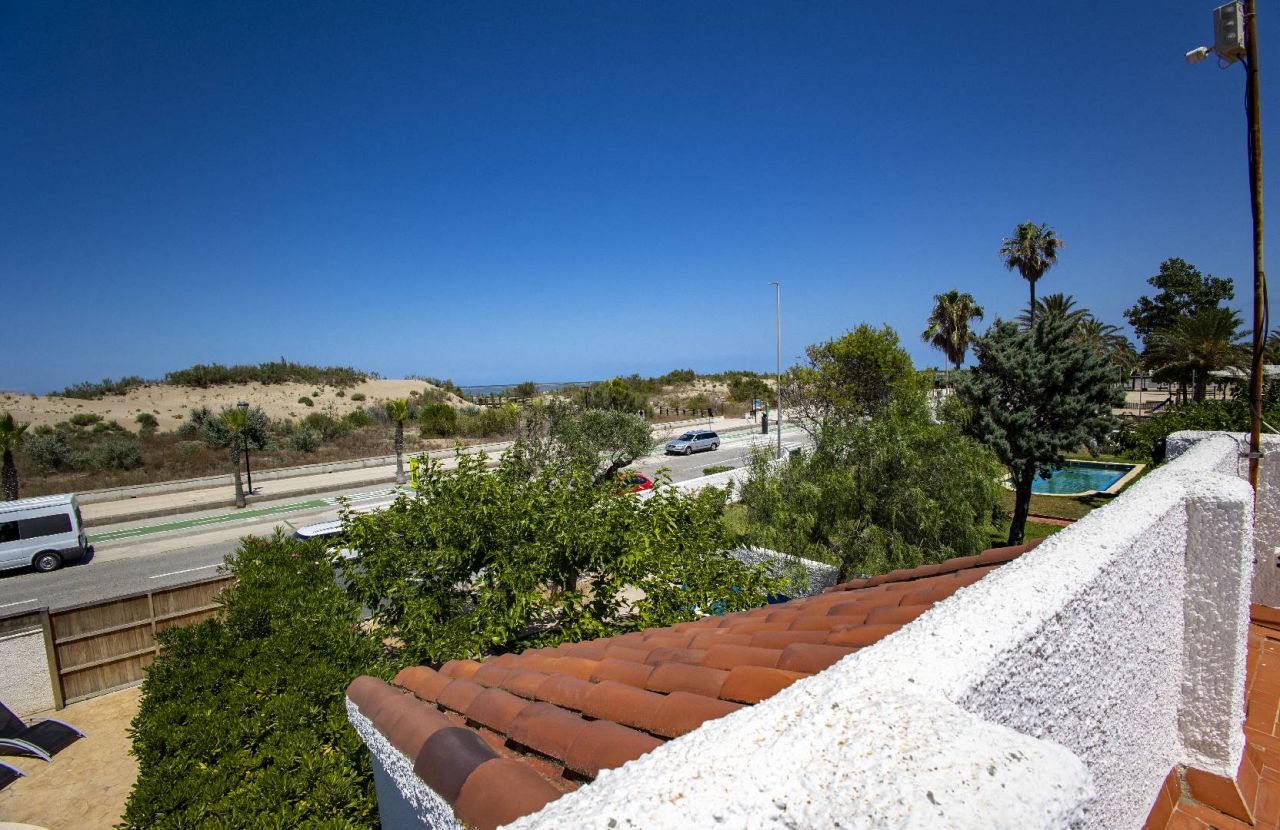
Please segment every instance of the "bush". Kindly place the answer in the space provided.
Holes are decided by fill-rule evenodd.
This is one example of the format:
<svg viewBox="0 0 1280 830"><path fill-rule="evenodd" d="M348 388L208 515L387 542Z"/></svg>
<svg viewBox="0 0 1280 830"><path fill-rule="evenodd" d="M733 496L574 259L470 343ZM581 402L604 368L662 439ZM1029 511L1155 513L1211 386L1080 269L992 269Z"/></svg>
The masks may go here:
<svg viewBox="0 0 1280 830"><path fill-rule="evenodd" d="M350 398L353 401L358 402L362 402L366 400L366 394L357 392L351 395Z"/></svg>
<svg viewBox="0 0 1280 830"><path fill-rule="evenodd" d="M754 400L768 400L773 391L760 377L736 375L728 381L728 395L731 400L739 402L750 402Z"/></svg>
<svg viewBox="0 0 1280 830"><path fill-rule="evenodd" d="M21 447L22 454L41 472L50 473L70 467L76 461L65 431L55 430L47 426L39 427L23 436Z"/></svg>
<svg viewBox="0 0 1280 830"><path fill-rule="evenodd" d="M309 414L300 421L300 428L310 429L317 433L322 441L331 441L351 431L345 423L334 418L326 413L317 412Z"/></svg>
<svg viewBox="0 0 1280 830"><path fill-rule="evenodd" d="M1165 441L1168 435L1181 430L1198 430L1246 432L1250 429L1250 412L1247 400L1242 398L1230 400L1209 400L1172 405L1150 419L1129 429L1122 428L1112 439L1119 453L1135 460L1163 460ZM1280 408L1268 408L1264 413L1264 420L1274 425L1280 414ZM1271 403L1264 394L1264 405Z"/></svg>
<svg viewBox="0 0 1280 830"><path fill-rule="evenodd" d="M249 365L198 364L187 369L171 372L166 375L166 383L203 388L211 386L257 382L266 385L295 382L321 386L332 386L338 388L350 387L369 379L373 375L348 367L319 367L283 361Z"/></svg>
<svg viewBox="0 0 1280 830"><path fill-rule="evenodd" d="M278 534L270 539L247 537L227 565L240 581L220 598L226 610L222 617L187 627L168 628L158 635L163 648L146 674L138 712L130 729L139 771L120 826L127 828L244 827L377 827L378 810L368 752L346 719L345 688L359 674L391 675L375 639L364 634L358 624L358 609L335 584L331 564L322 544L297 542Z"/></svg>
<svg viewBox="0 0 1280 830"><path fill-rule="evenodd" d="M304 427L295 431L290 438L290 444L291 448L299 452L310 453L315 451L319 446L321 442L320 437L312 428Z"/></svg>
<svg viewBox="0 0 1280 830"><path fill-rule="evenodd" d="M415 497L403 496L384 510L368 514L344 513L346 543L362 555L343 567L353 598L372 610L381 635L405 644L407 659L436 661L607 635L694 619L709 609L732 611L761 606L777 585L760 569L745 565L726 553L721 515L728 493L713 489L686 496L660 481L651 498L643 501L615 494L616 483L594 484L592 469L546 470L529 479L505 457L495 472L487 470L485 454L456 456L457 468L446 472L438 461L424 457ZM623 589L635 589L633 601L624 596Z"/></svg>
<svg viewBox="0 0 1280 830"><path fill-rule="evenodd" d="M102 422L102 416L94 413L76 413L69 418L69 422L74 426L79 427L86 427Z"/></svg>
<svg viewBox="0 0 1280 830"><path fill-rule="evenodd" d="M365 427L374 423L373 419L365 410L356 410L346 414L341 420L341 425L347 430L353 430Z"/></svg>
<svg viewBox="0 0 1280 830"><path fill-rule="evenodd" d="M346 392L340 388L335 392L335 396L340 398L345 396Z"/></svg>
<svg viewBox="0 0 1280 830"><path fill-rule="evenodd" d="M441 437L450 437L458 434L458 413L453 407L443 403L432 403L423 407L418 418L422 437L426 438Z"/></svg>
<svg viewBox="0 0 1280 830"><path fill-rule="evenodd" d="M726 465L713 465L702 469L702 474L708 476L723 472L727 472L736 468Z"/></svg>
<svg viewBox="0 0 1280 830"><path fill-rule="evenodd" d="M84 454L81 464L99 470L129 470L141 466L143 462L141 448L135 439L116 436L110 436L95 442Z"/></svg>
<svg viewBox="0 0 1280 830"><path fill-rule="evenodd" d="M127 376L116 381L106 378L99 382L83 382L66 388L59 392L52 392L49 396L83 399L98 399L108 395L124 395L133 389L141 386L149 382L138 376Z"/></svg>
<svg viewBox="0 0 1280 830"><path fill-rule="evenodd" d="M139 426L140 432L144 434L150 434L155 432L158 428L159 424L158 420L152 413L140 413L135 417L135 421Z"/></svg>
<svg viewBox="0 0 1280 830"><path fill-rule="evenodd" d="M302 396L297 399L297 403L309 407L314 407L314 402L312 398L307 396Z"/></svg>

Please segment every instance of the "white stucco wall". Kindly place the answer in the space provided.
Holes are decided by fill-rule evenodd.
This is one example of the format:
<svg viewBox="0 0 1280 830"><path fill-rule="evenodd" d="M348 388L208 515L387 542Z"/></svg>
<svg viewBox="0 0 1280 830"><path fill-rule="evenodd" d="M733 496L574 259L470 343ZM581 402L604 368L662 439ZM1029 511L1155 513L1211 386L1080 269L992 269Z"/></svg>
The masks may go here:
<svg viewBox="0 0 1280 830"><path fill-rule="evenodd" d="M836 566L793 556L764 548L741 548L731 552L734 557L745 563L753 565L768 563L770 575L788 578L787 595L793 597L807 596L819 593L825 588L836 584L838 570Z"/></svg>
<svg viewBox="0 0 1280 830"><path fill-rule="evenodd" d="M1280 435L1262 434L1263 457L1260 462L1259 486L1255 506L1255 565L1251 596L1253 602L1274 607L1280 606ZM1223 472L1232 473L1243 479L1248 478L1248 434L1236 433L1230 435L1237 443L1237 451L1221 459L1220 468ZM1167 458L1176 459L1192 446L1213 433L1198 431L1184 431L1171 434L1167 441Z"/></svg>
<svg viewBox="0 0 1280 830"><path fill-rule="evenodd" d="M388 828L425 828L429 830L464 830L456 819L450 805L434 791L425 785L413 770L413 762L388 741L349 698L346 702L348 718L370 751L382 826Z"/></svg>
<svg viewBox="0 0 1280 830"><path fill-rule="evenodd" d="M515 823L520 828L750 826L934 827L1140 827L1169 768L1179 762L1230 775L1240 760L1248 593L1252 559L1251 490L1229 470L1238 449L1233 439L1219 436L1201 441L1106 506L941 604L908 627L758 705L709 723Z"/></svg>
<svg viewBox="0 0 1280 830"><path fill-rule="evenodd" d="M36 628L0 636L0 699L20 717L41 711L51 709L55 706L47 655L42 629Z"/></svg>

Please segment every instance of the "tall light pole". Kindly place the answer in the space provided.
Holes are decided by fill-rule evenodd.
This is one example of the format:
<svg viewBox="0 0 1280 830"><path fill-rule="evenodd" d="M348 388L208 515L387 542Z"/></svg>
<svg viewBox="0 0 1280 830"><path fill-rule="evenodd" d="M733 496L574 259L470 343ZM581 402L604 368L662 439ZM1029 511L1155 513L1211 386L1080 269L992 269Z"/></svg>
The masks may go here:
<svg viewBox="0 0 1280 830"><path fill-rule="evenodd" d="M1250 432L1249 481L1256 492L1261 454L1260 438L1262 417L1263 357L1266 332L1266 287L1263 254L1262 148L1259 109L1258 52L1256 32L1256 0L1245 0L1243 5L1239 2L1228 3L1214 10L1215 43L1213 47L1200 47L1185 54L1187 62L1195 63L1214 53L1225 66L1242 59L1246 72L1246 108L1251 208L1252 215L1254 288L1253 307L1254 323L1250 383L1251 428Z"/></svg>
<svg viewBox="0 0 1280 830"><path fill-rule="evenodd" d="M247 436L242 431L241 438L244 444L245 462L246 466L247 486L249 495L253 494L250 459L250 450ZM248 415L249 403L243 399L237 402L237 407L243 411Z"/></svg>
<svg viewBox="0 0 1280 830"><path fill-rule="evenodd" d="M775 288L776 310L776 372L775 376L776 388L776 402L777 406L775 416L777 435L777 458L782 458L782 413L781 386L781 357L780 334L780 282L775 281L771 283Z"/></svg>

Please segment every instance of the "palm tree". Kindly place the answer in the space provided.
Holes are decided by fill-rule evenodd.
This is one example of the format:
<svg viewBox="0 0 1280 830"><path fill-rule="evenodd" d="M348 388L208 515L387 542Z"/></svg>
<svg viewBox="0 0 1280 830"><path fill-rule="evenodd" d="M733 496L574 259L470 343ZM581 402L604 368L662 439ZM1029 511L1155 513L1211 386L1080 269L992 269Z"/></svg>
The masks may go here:
<svg viewBox="0 0 1280 830"><path fill-rule="evenodd" d="M1031 221L1016 226L1013 238L1005 239L999 253L1008 270L1017 270L1030 286L1030 323L1034 324L1036 306L1035 284L1049 268L1056 264L1058 252L1063 243L1046 224L1037 225Z"/></svg>
<svg viewBox="0 0 1280 830"><path fill-rule="evenodd" d="M3 450L3 463L0 478L2 482L4 500L9 501L17 500L19 493L19 481L13 454L29 424L25 423L18 424L10 412L6 411L0 416L0 446Z"/></svg>
<svg viewBox="0 0 1280 830"><path fill-rule="evenodd" d="M983 319L983 309L977 305L972 295L953 289L943 294L935 295L935 305L927 321L928 325L921 335L923 341L942 351L948 360L958 371L975 336L970 326L970 321Z"/></svg>
<svg viewBox="0 0 1280 830"><path fill-rule="evenodd" d="M1018 323L1025 329L1029 329L1034 321L1034 317L1058 316L1072 320L1079 321L1091 316L1088 310L1076 307L1074 298L1070 295L1059 293L1054 293L1034 301L1034 316L1028 308L1018 316Z"/></svg>
<svg viewBox="0 0 1280 830"><path fill-rule="evenodd" d="M1147 357L1148 365L1156 371L1191 379L1193 383L1193 399L1200 402L1204 399L1211 372L1234 367L1243 367L1248 358L1247 348L1240 342L1244 338L1239 313L1228 308L1212 307L1179 318L1173 325L1154 333Z"/></svg>
<svg viewBox="0 0 1280 830"><path fill-rule="evenodd" d="M396 456L396 482L399 486L405 483L405 477L403 465L404 435L404 423L409 417L408 401L404 399L396 399L386 402L386 411L395 425L394 447Z"/></svg>
<svg viewBox="0 0 1280 830"><path fill-rule="evenodd" d="M225 409L219 417L231 436L228 445L229 459L234 471L235 501L237 508L244 508L246 504L246 498L241 476L240 461L244 434L248 426L248 414L246 410L237 407Z"/></svg>

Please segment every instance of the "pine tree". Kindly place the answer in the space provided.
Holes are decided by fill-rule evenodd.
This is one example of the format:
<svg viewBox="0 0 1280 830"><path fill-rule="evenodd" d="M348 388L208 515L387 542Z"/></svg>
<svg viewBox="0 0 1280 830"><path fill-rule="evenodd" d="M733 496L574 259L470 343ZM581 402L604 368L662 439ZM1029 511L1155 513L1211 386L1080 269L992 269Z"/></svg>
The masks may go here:
<svg viewBox="0 0 1280 830"><path fill-rule="evenodd" d="M1063 452L1096 446L1115 424L1110 409L1119 404L1121 393L1114 385L1114 373L1104 355L1073 340L1076 321L1048 315L1038 319L1031 330L1022 330L1013 322L997 322L975 345L977 367L959 383L959 394L972 411L966 430L975 438L989 446L1010 470L1015 493L1015 507L1008 539L1009 545L1021 544L1029 510L1032 485L1037 475L1046 475L1064 464Z"/></svg>

